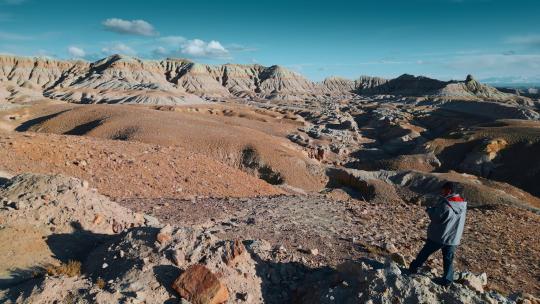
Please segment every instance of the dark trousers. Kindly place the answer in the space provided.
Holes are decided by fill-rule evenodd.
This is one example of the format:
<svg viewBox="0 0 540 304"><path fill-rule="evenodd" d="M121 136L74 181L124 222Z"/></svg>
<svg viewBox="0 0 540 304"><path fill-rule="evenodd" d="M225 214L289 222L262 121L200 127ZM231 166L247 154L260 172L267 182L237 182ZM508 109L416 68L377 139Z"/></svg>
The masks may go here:
<svg viewBox="0 0 540 304"><path fill-rule="evenodd" d="M431 255L440 249L442 250L443 260L443 271L444 269L443 279L448 282L453 282L454 277L453 264L453 260L455 251L458 246L450 245L445 245L432 241L428 239L416 258L410 265L411 270L416 270L424 264Z"/></svg>

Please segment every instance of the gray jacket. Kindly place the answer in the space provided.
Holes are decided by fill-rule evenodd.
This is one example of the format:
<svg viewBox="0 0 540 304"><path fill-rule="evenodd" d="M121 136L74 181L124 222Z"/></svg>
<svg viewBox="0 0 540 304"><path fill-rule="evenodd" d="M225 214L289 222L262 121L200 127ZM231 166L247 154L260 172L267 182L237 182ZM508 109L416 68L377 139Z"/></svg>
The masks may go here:
<svg viewBox="0 0 540 304"><path fill-rule="evenodd" d="M441 244L448 245L459 245L463 233L466 215L467 206L467 202L457 194L452 194L446 197L441 197L441 200L433 207L426 209L431 221L428 227L427 235L428 239Z"/></svg>

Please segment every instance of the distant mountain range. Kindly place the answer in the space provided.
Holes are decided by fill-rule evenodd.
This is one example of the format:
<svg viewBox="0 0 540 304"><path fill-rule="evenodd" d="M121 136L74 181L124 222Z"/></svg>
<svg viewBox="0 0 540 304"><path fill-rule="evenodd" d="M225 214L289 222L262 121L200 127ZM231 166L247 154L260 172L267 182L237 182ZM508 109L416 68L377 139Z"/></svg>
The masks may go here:
<svg viewBox="0 0 540 304"><path fill-rule="evenodd" d="M514 88L524 89L535 88L540 88L540 75L535 77L517 77L513 76L501 77L495 77L485 78L481 79L482 82L491 85L495 87Z"/></svg>
<svg viewBox="0 0 540 304"><path fill-rule="evenodd" d="M0 100L15 101L22 101L46 97L79 103L136 103L159 104L179 104L187 102L199 102L205 99L228 99L237 98L286 100L290 101L334 97L352 97L356 95L389 95L423 97L445 99L511 101L522 98L510 92L502 92L490 86L482 84L470 76L464 81L442 81L421 76L403 75L391 80L375 77L363 76L355 80L351 80L337 77L330 77L321 82L312 82L299 74L277 65L268 67L256 64L250 65L231 64L217 65L200 64L184 59L169 59L158 61L149 61L127 56L115 55L93 62L77 61L63 61L44 58L34 58L0 55Z"/></svg>

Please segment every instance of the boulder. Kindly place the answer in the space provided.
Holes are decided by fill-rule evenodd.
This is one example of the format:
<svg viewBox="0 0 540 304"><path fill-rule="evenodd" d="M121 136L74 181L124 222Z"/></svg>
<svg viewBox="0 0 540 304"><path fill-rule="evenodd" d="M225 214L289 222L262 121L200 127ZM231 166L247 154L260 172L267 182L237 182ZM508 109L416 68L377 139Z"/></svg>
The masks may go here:
<svg viewBox="0 0 540 304"><path fill-rule="evenodd" d="M483 273L479 275L475 275L471 273L467 272L466 272L459 274L458 282L459 282L473 290L482 293L484 292L484 288L487 284L487 274Z"/></svg>
<svg viewBox="0 0 540 304"><path fill-rule="evenodd" d="M195 264L186 269L173 283L172 288L178 292L180 296L193 304L214 304L225 303L229 297L228 291L225 285L220 281L216 275L203 265Z"/></svg>

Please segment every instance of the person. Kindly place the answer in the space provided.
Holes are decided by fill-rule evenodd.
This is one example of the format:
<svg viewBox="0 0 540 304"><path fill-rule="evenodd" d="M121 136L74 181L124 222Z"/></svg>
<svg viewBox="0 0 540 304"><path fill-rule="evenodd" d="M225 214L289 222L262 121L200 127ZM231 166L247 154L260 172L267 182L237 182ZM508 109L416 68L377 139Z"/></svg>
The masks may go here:
<svg viewBox="0 0 540 304"><path fill-rule="evenodd" d="M454 184L450 182L446 182L442 187L440 200L432 207L427 208L426 210L431 221L428 227L427 234L427 239L423 247L416 258L410 265L409 270L412 274L417 273L419 268L426 262L430 255L442 249L443 261L443 268L444 272L442 277L435 280L435 282L444 286L450 285L454 279L453 263L454 255L462 237L466 217L467 203L459 194L455 193Z"/></svg>

